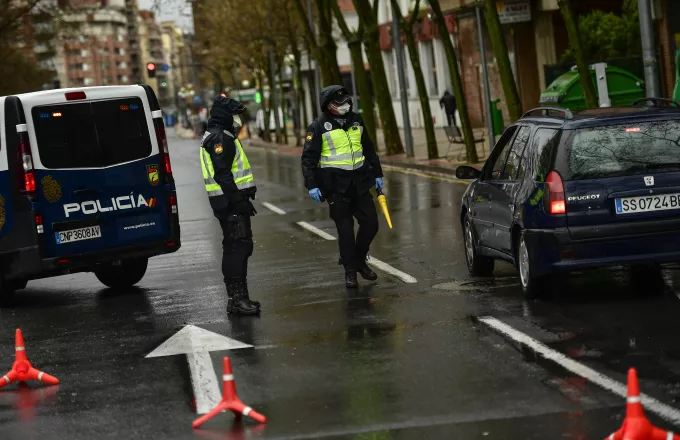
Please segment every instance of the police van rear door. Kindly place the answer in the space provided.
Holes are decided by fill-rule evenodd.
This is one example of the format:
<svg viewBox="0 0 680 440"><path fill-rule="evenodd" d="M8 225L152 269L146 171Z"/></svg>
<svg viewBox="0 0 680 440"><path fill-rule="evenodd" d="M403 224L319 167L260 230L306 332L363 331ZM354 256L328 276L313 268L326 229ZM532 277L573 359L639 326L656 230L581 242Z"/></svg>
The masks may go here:
<svg viewBox="0 0 680 440"><path fill-rule="evenodd" d="M170 229L168 208L165 198L163 172L149 103L144 89L138 86L93 88L83 92L60 93L63 99L31 105L26 117L32 118L32 147L35 165L38 200L44 224L44 256L49 257L98 252L120 247L150 243L167 239Z"/></svg>

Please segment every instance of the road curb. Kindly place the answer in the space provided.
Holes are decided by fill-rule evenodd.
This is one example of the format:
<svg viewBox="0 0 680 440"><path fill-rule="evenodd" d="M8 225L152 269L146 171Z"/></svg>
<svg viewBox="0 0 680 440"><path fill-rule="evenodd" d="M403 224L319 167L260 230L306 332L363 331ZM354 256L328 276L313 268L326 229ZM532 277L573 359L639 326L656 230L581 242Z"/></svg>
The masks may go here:
<svg viewBox="0 0 680 440"><path fill-rule="evenodd" d="M436 177L444 177L448 178L455 177L455 169L438 166L428 165L392 160L381 157L380 160L381 164L388 168L390 167L412 172L417 172ZM301 154L303 148L286 146L266 142L255 139L251 139L247 141L247 146L255 147L278 151L284 153L292 153Z"/></svg>

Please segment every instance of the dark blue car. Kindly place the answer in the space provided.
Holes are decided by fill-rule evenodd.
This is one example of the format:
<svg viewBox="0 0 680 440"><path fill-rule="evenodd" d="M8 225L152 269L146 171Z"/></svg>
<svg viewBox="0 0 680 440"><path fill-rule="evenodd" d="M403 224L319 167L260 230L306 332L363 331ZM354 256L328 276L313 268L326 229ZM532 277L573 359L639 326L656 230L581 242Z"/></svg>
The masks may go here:
<svg viewBox="0 0 680 440"><path fill-rule="evenodd" d="M563 109L538 108L529 112L505 130L481 171L467 166L458 167L457 176L462 179L475 179L463 196L460 217L464 233L467 264L471 274L485 276L493 272L495 260L504 260L517 266L523 289L527 295L534 296L548 290L555 274L580 269L617 265L630 266L633 282L656 288L662 283L659 263L680 261L680 102L657 99L644 99L630 107L602 108L573 112Z"/></svg>

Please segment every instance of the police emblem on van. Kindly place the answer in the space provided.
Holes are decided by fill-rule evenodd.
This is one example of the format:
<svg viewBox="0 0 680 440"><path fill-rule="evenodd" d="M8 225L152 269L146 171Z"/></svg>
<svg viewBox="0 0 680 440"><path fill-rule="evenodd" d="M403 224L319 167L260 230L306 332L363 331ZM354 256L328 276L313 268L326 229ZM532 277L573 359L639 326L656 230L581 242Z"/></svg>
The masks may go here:
<svg viewBox="0 0 680 440"><path fill-rule="evenodd" d="M131 193L130 195L116 197L106 200L90 200L79 203L68 203L63 205L65 215L68 219L71 213L80 212L87 215L112 211L122 210L126 210L144 207L148 208L156 206L156 199L153 197L147 200L143 195Z"/></svg>
<svg viewBox="0 0 680 440"><path fill-rule="evenodd" d="M158 185L159 181L159 172L158 165L156 164L146 165L148 181L153 186L154 186Z"/></svg>
<svg viewBox="0 0 680 440"><path fill-rule="evenodd" d="M41 179L41 183L45 199L50 203L54 203L60 200L62 196L62 191L60 186L58 182L53 179L51 175L47 175Z"/></svg>

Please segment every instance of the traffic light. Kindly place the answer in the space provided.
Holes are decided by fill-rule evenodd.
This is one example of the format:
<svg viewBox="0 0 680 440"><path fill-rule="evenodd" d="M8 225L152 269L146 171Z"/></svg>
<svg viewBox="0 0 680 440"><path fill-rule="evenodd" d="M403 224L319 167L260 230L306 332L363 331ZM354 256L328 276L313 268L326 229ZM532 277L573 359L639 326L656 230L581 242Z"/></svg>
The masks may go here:
<svg viewBox="0 0 680 440"><path fill-rule="evenodd" d="M148 77L151 78L155 78L156 74L156 66L155 64L150 62L151 63L147 63L147 69Z"/></svg>
<svg viewBox="0 0 680 440"><path fill-rule="evenodd" d="M160 85L162 86L160 87L167 87L167 83L166 81L162 81Z"/></svg>

